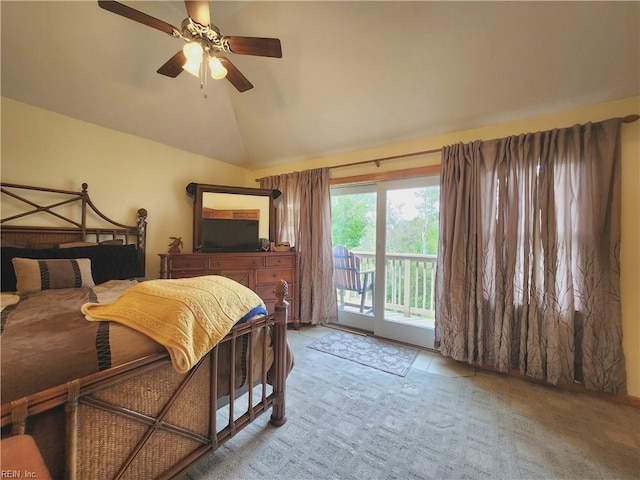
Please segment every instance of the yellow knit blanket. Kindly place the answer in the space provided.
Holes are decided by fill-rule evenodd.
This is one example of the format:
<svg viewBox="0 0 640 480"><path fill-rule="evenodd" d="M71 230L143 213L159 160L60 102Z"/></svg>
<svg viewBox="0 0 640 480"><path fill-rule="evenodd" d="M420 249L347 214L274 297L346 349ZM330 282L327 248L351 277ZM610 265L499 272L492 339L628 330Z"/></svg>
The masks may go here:
<svg viewBox="0 0 640 480"><path fill-rule="evenodd" d="M142 332L167 348L176 371L182 374L191 368L230 331L234 324L258 307L264 307L264 303L257 294L248 288L228 278L219 276L204 276L192 278L163 280L153 280L140 283L128 289L114 302L105 304L87 303L82 306L82 312L89 321L109 320L117 322Z"/></svg>

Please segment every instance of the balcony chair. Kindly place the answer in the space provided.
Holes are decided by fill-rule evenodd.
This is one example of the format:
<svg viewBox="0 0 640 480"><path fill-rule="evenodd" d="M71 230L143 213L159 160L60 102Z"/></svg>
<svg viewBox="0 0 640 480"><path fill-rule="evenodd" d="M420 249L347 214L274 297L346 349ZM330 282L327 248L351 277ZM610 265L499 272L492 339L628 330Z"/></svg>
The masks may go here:
<svg viewBox="0 0 640 480"><path fill-rule="evenodd" d="M344 296L346 291L354 292L360 295L360 313L364 312L365 303L367 291L371 290L372 294L372 306L373 304L373 297L374 277L375 269L361 270L361 258L343 246L339 245L333 248L334 271L336 287L340 292L340 308L344 308L345 304ZM367 310L369 311L373 310L373 306Z"/></svg>

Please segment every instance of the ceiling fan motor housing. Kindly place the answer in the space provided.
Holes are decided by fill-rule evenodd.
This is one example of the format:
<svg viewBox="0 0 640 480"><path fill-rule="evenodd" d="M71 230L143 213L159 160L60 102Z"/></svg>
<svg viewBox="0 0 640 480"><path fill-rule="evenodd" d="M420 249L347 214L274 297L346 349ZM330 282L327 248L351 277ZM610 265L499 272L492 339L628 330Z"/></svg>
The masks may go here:
<svg viewBox="0 0 640 480"><path fill-rule="evenodd" d="M174 32L174 36L177 36L188 42L198 42L202 46L204 51L213 54L222 51L230 53L228 42L224 39L219 30L215 25L209 25L205 26L198 23L190 18L185 18L182 23L182 32Z"/></svg>

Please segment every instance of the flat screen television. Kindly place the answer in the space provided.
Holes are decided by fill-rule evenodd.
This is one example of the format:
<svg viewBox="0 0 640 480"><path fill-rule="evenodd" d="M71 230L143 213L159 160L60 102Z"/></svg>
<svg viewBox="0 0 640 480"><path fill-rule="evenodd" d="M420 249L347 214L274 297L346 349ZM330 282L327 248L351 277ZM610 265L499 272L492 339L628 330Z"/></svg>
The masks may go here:
<svg viewBox="0 0 640 480"><path fill-rule="evenodd" d="M259 233L259 220L231 219L212 219L202 218L203 252L251 252L260 250Z"/></svg>

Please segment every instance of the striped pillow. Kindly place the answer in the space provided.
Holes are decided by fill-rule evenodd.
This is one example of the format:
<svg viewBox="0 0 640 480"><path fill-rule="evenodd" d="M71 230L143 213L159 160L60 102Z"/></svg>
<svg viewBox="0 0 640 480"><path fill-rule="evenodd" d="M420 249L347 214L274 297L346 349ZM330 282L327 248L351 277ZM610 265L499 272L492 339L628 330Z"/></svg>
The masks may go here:
<svg viewBox="0 0 640 480"><path fill-rule="evenodd" d="M74 259L37 259L13 258L12 261L17 281L17 293L27 293L50 289L69 288L87 286L94 286L91 270L91 260L86 258Z"/></svg>

